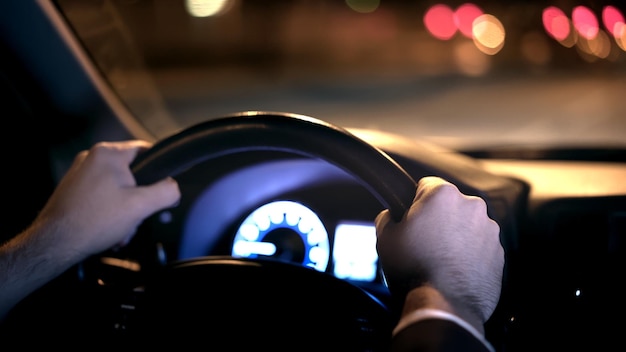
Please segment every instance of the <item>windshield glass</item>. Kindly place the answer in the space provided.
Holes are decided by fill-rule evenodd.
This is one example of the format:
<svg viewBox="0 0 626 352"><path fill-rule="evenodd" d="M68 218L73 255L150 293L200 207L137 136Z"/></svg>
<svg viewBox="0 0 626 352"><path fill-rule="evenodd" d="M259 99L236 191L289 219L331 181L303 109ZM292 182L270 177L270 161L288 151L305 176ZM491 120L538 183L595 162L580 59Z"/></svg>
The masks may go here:
<svg viewBox="0 0 626 352"><path fill-rule="evenodd" d="M121 99L148 131L159 137L208 119L246 110L282 111L312 116L345 127L379 129L461 150L515 146L602 147L626 147L626 29L623 5L577 1L540 2L510 1L453 2L372 0L314 1L182 0L173 1L141 0L60 0L56 3L92 59Z"/></svg>

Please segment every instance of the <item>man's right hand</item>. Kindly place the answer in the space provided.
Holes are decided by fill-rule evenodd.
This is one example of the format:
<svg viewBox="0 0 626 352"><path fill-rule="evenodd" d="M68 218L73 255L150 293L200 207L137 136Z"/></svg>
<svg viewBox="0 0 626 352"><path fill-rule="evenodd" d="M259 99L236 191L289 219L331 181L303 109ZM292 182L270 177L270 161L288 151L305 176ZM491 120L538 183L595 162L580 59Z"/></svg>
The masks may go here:
<svg viewBox="0 0 626 352"><path fill-rule="evenodd" d="M443 302L432 307L433 302L429 299L422 300L426 307L446 310L464 319L482 332L483 324L492 314L499 301L504 264L504 251L499 238L500 226L488 216L485 202L481 198L462 194L456 186L438 177L424 177L418 183L414 202L404 218L398 224L391 220L388 211L381 212L376 219L376 226L378 239L377 248L384 274L392 294L403 300L408 293L415 290L432 297L431 292L436 292ZM414 298L412 308L421 308Z"/></svg>

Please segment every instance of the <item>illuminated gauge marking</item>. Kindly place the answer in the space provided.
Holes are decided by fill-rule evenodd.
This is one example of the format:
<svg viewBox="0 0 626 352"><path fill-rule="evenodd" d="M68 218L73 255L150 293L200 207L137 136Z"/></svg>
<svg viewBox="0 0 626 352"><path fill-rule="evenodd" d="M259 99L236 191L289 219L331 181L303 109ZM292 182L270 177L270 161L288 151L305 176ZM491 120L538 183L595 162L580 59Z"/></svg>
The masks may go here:
<svg viewBox="0 0 626 352"><path fill-rule="evenodd" d="M309 208L299 203L291 201L276 201L262 206L253 211L241 224L234 238L232 249L232 255L236 257L255 258L267 257L301 264L315 269L322 272L326 270L329 261L330 251L328 234L323 224L317 215Z"/></svg>

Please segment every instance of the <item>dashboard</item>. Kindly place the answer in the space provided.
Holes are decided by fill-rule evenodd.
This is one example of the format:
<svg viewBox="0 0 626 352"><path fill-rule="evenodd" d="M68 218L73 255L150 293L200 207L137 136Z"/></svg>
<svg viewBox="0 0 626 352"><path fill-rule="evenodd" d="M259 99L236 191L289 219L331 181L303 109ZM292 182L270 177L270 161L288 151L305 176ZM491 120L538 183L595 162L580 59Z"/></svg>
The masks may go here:
<svg viewBox="0 0 626 352"><path fill-rule="evenodd" d="M231 256L254 259L263 258L290 263L341 279L386 300L389 295L376 255L373 220L385 207L361 184L344 170L319 160L277 151L257 151L219 157L196 165L175 175L183 194L179 205L151 216L140 228L131 245L77 265L18 307L14 323L3 337L23 344L42 342L37 339L23 339L23 331L54 336L65 347L74 340L82 346L85 336L97 336L94 340L119 346L118 333L133 326L133 314L144 298L142 263L173 263L208 256ZM463 193L484 198L490 216L498 222L507 257L503 291L499 306L486 327L487 337L499 351L528 351L540 346L548 350L577 350L592 343L600 350L610 350L620 345L624 323L609 318L626 314L626 305L621 288L626 271L626 162L624 150L615 150L609 160L589 162L575 161L586 154L574 149L571 161L519 160L538 154L522 150L517 155L475 158L414 140L376 131L351 129L355 134L392 156L415 180L433 174L455 183ZM34 3L24 2L3 21L4 49L20 48L3 56L5 103L18 111L8 128L34 144L26 153L9 153L11 183L30 192L26 198L19 192L9 201L16 214L6 221L27 220L37 212L36 192L43 203L51 185L60 178L78 152L93 140L144 137L144 131L102 81L102 77L84 73L82 51L72 52ZM315 311L340 313L354 296L337 297L338 290L329 293L317 276L303 276L299 283L314 278L306 300L301 285L273 300L294 311L298 322L310 320ZM242 317L267 325L266 318L277 314L269 308L266 315L252 316L244 303L265 308L259 292L252 300L250 287L287 289L282 276L270 281L246 277L251 283L224 271L224 283L241 288L241 295L225 314L239 323ZM568 103L553 127L580 118L588 126L602 125L590 116L621 116L612 103L620 88L605 96L601 90L589 96L589 108L572 110ZM179 310L187 302L189 312L210 323L214 312L196 313L213 292L207 275L189 275L191 290L182 290L169 308ZM472 110L465 105L450 104L445 93L418 111L425 117L439 116L441 107L461 105L463 112ZM150 127L164 123L142 97L137 97L154 121L145 123ZM524 104L514 116L545 126L544 120L531 120ZM367 112L382 123L381 116L358 104L354 116ZM48 126L60 124L72 127L51 135ZM510 106L495 104L489 109L506 115ZM41 56L40 46L23 43L49 43L47 55ZM335 319L324 318L319 324L332 330ZM42 176L50 173L50 180L33 182L33 175ZM217 305L233 300L226 296L236 289L215 300ZM399 110L390 113L406 114L407 105L395 104ZM108 44L96 29L96 44ZM584 142L586 129L571 140ZM163 307L157 307L154 317L165 316ZM439 125L447 131L454 126L442 120ZM585 93L594 80L579 85ZM333 116L345 113L332 104ZM28 224L15 221L17 231ZM538 117L542 119L552 110L544 110ZM247 337L237 328L236 338ZM244 307L240 315L229 311ZM125 88L134 95L142 91ZM466 129L467 118L458 127ZM515 123L506 129L522 126Z"/></svg>
<svg viewBox="0 0 626 352"><path fill-rule="evenodd" d="M370 131L355 131L359 136L388 153L415 179L430 175L440 176L456 184L462 192L483 197L491 217L498 222L507 257L502 295L498 307L486 325L486 336L498 350L525 351L539 344L550 349L575 348L592 340L613 342L623 326L598 318L607 312L626 312L620 288L626 262L626 165L621 162L595 162L472 158L447 150ZM85 295L89 307L98 302L94 321L89 322L106 332L113 323L125 326L145 293L125 285L144 281L135 276L142 271L132 266L136 263L174 263L207 256L220 257L261 258L290 263L333 276L367 292L385 307L390 307L391 300L376 254L376 237L373 220L385 207L370 191L349 173L325 161L285 152L264 150L224 155L194 165L175 175L183 195L177 206L154 214L143 223L129 246L102 257L101 265L85 264L88 282L98 281L95 296ZM234 298L238 305L219 308L236 323L252 309L262 310L259 321L276 314L272 307L282 303L292 308L306 301L307 317L340 311L351 298L336 295L344 289L334 290L316 276L302 276L297 283L284 283L283 270L268 280L272 267L260 277L255 271L241 280L229 270L213 277L207 272L185 271L188 281L174 281L171 311L160 306L146 318L169 317L178 324L179 312L189 312L199 318L216 315L214 311L202 310L193 304L214 298L217 306ZM315 321L309 329L334 328L332 318ZM234 287L221 297L212 291L217 282ZM62 296L81 312L90 312L75 303L83 291L75 295ZM249 290L264 285L277 291ZM49 318L38 323L47 329ZM314 279L312 286L303 285L309 279ZM91 274L98 275L96 280L88 280Z"/></svg>
<svg viewBox="0 0 626 352"><path fill-rule="evenodd" d="M487 326L489 337L494 342L526 346L545 338L556 347L575 346L578 340L555 332L552 327L555 322L577 331L589 326L586 322L600 310L625 307L619 304L617 281L608 279L623 275L625 253L626 187L622 180L626 179L626 166L619 162L592 162L469 158L457 153L419 143L387 138L384 134L356 131L360 136L389 153L416 179L429 175L438 175L452 181L465 193L482 196L486 201L489 213L501 225L501 240L507 252L507 266L501 303ZM188 169L177 176L183 196L179 206L154 215L143 226L159 245L159 256L163 262L182 260L205 256L230 256L250 258L269 258L293 263L335 276L364 289L384 301L389 299L387 288L376 257L374 219L384 207L369 191L348 173L324 161L280 152L263 151L230 155L222 160L211 160ZM598 323L597 336L607 337L614 327ZM531 330L536 339L526 338Z"/></svg>
<svg viewBox="0 0 626 352"><path fill-rule="evenodd" d="M289 262L308 267L360 285L385 290L386 286L380 268L376 251L376 235L373 220L383 208L380 202L355 179L343 170L326 162L279 152L256 152L230 156L224 161L203 163L181 173L177 178L183 195L177 207L157 213L144 224L144 228L162 246L159 255L162 261L182 260L211 255L225 255L243 258L261 258Z"/></svg>
<svg viewBox="0 0 626 352"><path fill-rule="evenodd" d="M147 257L138 261L149 262L156 258L159 263L164 264L209 256L230 256L254 259L258 258L276 260L310 268L349 282L372 293L382 300L389 300L389 293L377 258L374 219L385 208L379 199L353 176L339 167L319 159L276 150L258 150L219 156L193 165L175 176L182 193L181 201L176 207L157 213L144 222L128 251L134 255L148 248ZM501 225L503 245L510 250L515 250L518 243L517 214L526 194L526 185L520 180L489 173L474 159L426 144L417 143L380 132L352 130L356 135L390 154L415 180L428 175L441 176L456 184L462 192L483 197L493 218Z"/></svg>

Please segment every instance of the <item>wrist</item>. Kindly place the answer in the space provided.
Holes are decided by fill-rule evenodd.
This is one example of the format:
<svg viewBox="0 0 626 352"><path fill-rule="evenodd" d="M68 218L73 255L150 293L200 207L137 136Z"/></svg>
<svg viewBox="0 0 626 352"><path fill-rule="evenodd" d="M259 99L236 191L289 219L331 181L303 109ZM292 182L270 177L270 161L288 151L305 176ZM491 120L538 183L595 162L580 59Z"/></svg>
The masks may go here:
<svg viewBox="0 0 626 352"><path fill-rule="evenodd" d="M401 313L401 318L413 314L416 310L431 309L451 314L460 318L469 324L480 334L484 336L484 327L483 322L480 316L476 315L472 309L459 302L455 302L445 297L439 290L429 285L425 284L411 290L407 293Z"/></svg>

